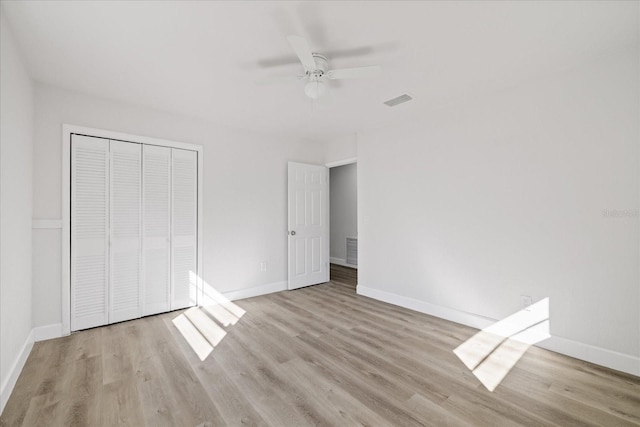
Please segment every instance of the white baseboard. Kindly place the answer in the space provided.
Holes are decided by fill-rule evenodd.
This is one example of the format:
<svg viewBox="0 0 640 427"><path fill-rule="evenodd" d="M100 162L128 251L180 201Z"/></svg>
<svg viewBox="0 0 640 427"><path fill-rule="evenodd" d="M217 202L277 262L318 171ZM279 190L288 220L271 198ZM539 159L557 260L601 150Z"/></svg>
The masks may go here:
<svg viewBox="0 0 640 427"><path fill-rule="evenodd" d="M37 342L50 339L58 338L63 336L62 331L62 323L53 324L37 327L32 330L34 341Z"/></svg>
<svg viewBox="0 0 640 427"><path fill-rule="evenodd" d="M352 268L354 269L358 269L358 266L356 265L348 264L345 259L330 257L330 263L340 265L346 267Z"/></svg>
<svg viewBox="0 0 640 427"><path fill-rule="evenodd" d="M33 334L34 336L33 329L28 336L17 357L10 369L7 377L0 387L0 415L4 409L7 402L30 353L34 343Z"/></svg>
<svg viewBox="0 0 640 427"><path fill-rule="evenodd" d="M237 290L235 291L223 292L222 295L232 301L242 299L258 296L281 291L288 289L288 282L284 281L279 282L275 282L267 284L244 289Z"/></svg>
<svg viewBox="0 0 640 427"><path fill-rule="evenodd" d="M539 347L599 365L634 375L640 377L640 357L638 357L578 342L560 337L553 336L548 339L535 345Z"/></svg>
<svg viewBox="0 0 640 427"><path fill-rule="evenodd" d="M640 376L640 357L625 354L560 337L553 336L543 342L535 344L539 347L599 365L634 375ZM498 320L429 303L424 301L358 285L356 289L358 294L378 300L448 320L482 330Z"/></svg>
<svg viewBox="0 0 640 427"><path fill-rule="evenodd" d="M357 285L356 290L357 294L369 297L378 300L427 314L479 329L482 329L494 323L494 319L489 318L433 304L420 300L366 287L361 285Z"/></svg>
<svg viewBox="0 0 640 427"><path fill-rule="evenodd" d="M18 356L9 370L9 374L1 386L0 391L0 414L4 408L32 349L35 342L61 337L62 335L62 323L33 328L30 332Z"/></svg>

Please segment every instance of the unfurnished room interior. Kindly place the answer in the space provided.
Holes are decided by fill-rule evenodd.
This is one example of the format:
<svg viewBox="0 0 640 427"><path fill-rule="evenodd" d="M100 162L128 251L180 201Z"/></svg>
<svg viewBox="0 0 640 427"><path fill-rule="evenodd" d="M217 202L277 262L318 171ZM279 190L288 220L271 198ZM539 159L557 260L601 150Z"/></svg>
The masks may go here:
<svg viewBox="0 0 640 427"><path fill-rule="evenodd" d="M8 426L505 426L640 426L640 1L22 1L0 0L0 427Z"/></svg>

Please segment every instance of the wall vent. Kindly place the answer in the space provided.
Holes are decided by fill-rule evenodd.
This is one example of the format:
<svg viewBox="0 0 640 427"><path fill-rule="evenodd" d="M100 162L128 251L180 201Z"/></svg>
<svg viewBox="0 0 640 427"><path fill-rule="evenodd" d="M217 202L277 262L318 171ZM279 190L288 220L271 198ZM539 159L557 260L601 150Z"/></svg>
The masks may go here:
<svg viewBox="0 0 640 427"><path fill-rule="evenodd" d="M412 97L407 94L404 94L397 97L384 102L387 106L392 107L402 103L407 102L413 99Z"/></svg>
<svg viewBox="0 0 640 427"><path fill-rule="evenodd" d="M346 263L352 265L357 266L358 262L358 238L346 237L346 248L347 250Z"/></svg>

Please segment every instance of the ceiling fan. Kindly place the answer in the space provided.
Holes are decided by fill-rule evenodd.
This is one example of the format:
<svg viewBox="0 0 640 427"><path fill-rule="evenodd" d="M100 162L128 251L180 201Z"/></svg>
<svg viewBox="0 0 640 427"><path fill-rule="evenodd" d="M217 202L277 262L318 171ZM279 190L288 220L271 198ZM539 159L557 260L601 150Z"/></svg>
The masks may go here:
<svg viewBox="0 0 640 427"><path fill-rule="evenodd" d="M379 74L381 67L376 65L351 68L334 69L329 70L327 58L322 54L312 52L306 39L300 36L294 35L290 35L286 37L305 70L305 74L284 79L280 78L263 80L262 83L268 83L286 80L307 80L305 87L305 94L310 98L317 99L326 93L327 89L327 80L335 80L374 77Z"/></svg>

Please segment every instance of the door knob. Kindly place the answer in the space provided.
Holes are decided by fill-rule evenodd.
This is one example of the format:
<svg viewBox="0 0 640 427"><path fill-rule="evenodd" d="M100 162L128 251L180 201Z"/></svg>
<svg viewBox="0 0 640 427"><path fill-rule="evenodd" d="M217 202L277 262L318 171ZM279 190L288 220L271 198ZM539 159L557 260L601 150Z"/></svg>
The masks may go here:
<svg viewBox="0 0 640 427"><path fill-rule="evenodd" d="M291 231L290 233L292 236L296 235L296 232L295 231Z"/></svg>

